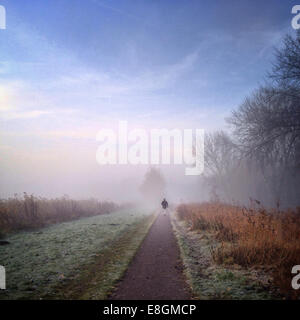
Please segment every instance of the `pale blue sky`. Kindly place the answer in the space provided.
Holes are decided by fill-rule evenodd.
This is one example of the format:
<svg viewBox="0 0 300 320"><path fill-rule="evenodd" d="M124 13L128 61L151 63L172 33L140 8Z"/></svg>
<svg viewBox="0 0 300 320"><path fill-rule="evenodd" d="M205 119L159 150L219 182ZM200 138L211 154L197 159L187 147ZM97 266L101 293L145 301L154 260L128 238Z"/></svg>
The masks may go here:
<svg viewBox="0 0 300 320"><path fill-rule="evenodd" d="M2 180L0 188L0 196L23 191L37 191L45 181L44 171L49 171L53 180L52 195L57 189L54 177L63 175L68 161L75 158L79 165L72 166L81 177L88 173L94 177L94 172L100 168L94 167L96 147L95 134L102 127L116 126L118 120L128 120L132 126L147 127L195 127L210 130L224 127L224 118L258 85L264 82L264 75L270 67L274 45L279 45L284 34L291 32L291 8L297 2L286 0L253 1L237 0L200 0L196 1L152 0L0 0L0 4L7 8L7 30L0 30L0 121L1 139L0 143ZM30 177L35 168L39 168L35 179ZM94 188L87 184L90 194L96 194Z"/></svg>

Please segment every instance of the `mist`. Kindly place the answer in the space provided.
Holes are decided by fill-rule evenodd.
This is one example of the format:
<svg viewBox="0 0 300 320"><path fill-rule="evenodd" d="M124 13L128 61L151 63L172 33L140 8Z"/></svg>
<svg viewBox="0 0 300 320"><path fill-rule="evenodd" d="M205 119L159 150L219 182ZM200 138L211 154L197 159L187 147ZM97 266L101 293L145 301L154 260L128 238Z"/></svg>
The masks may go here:
<svg viewBox="0 0 300 320"><path fill-rule="evenodd" d="M247 18L247 23L254 28L248 31L244 23L229 18L236 16L236 12L227 8L229 19L221 23L214 17L207 19L206 14L201 19L186 5L185 15L178 15L178 5L166 7L174 14L174 22L166 23L158 4L143 3L144 10L139 11L140 19L104 7L95 9L92 4L86 10L104 17L105 10L111 19L102 19L103 29L91 21L75 8L72 16L69 11L63 12L71 19L79 14L89 38L74 33L74 25L46 27L38 9L27 16L18 5L12 5L15 14L9 17L11 27L2 32L0 71L0 120L1 124L0 197L5 198L25 192L43 197L59 197L66 194L75 199L94 198L123 202L144 201L140 188L146 173L153 165L99 165L95 159L99 145L96 140L97 132L103 128L115 129L120 120L127 120L131 128L150 130L156 128L205 129L205 168L201 176L186 176L182 165L155 165L165 179L164 195L174 202L200 202L210 200L248 204L254 199L267 206L295 206L299 205L299 96L299 33L291 33L289 9L283 15L282 4L276 3L273 8L278 24L274 22L274 15L269 15L267 6L260 4ZM215 8L209 5L197 6L200 15ZM37 19L38 28L32 24L32 15ZM186 30L177 30L179 25L186 25ZM117 36L112 38L107 30L112 30ZM50 10L53 17L61 12ZM12 52L20 52L21 59ZM148 13L158 24L153 24ZM262 17L257 25L257 16ZM182 38L187 42L182 47ZM220 5L220 13L225 7ZM158 29L162 37L157 37Z"/></svg>

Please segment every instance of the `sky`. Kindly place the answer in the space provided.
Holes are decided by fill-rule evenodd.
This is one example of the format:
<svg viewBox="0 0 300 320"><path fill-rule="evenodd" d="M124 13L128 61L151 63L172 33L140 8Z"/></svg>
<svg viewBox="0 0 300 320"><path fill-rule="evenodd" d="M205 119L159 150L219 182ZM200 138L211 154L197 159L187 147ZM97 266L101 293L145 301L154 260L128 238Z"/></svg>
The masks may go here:
<svg viewBox="0 0 300 320"><path fill-rule="evenodd" d="M280 45L283 36L291 31L292 8L297 2L286 0L215 0L209 1L147 0L0 0L0 5L5 6L7 25L5 30L0 30L0 199L23 191L51 197L66 194L79 198L91 196L110 199L117 195L121 200L123 187L132 185L132 195L136 193L136 185L140 182L147 167L143 166L121 167L100 167L95 160L97 147L96 134L101 128L108 127L115 128L120 120L126 120L132 128L200 128L209 131L222 129L229 130L224 119L259 85L264 83L266 73L270 68L275 47ZM178 175L178 180L174 180L173 168L168 168L166 174L178 192L195 181Z"/></svg>

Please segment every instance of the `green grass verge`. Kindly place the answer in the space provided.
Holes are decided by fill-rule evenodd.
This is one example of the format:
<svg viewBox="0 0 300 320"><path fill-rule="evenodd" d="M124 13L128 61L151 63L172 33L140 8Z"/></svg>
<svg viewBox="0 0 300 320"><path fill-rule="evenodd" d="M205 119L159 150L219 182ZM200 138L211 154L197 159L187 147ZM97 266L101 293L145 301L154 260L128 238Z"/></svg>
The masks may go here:
<svg viewBox="0 0 300 320"><path fill-rule="evenodd" d="M122 277L127 269L129 264L143 241L154 221L156 216L153 214L128 228L126 232L117 239L98 256L93 263L87 266L80 274L78 278L63 286L56 290L61 293L54 298L62 299L98 300L106 300L113 291L117 283ZM48 299L52 297L44 297Z"/></svg>
<svg viewBox="0 0 300 320"><path fill-rule="evenodd" d="M109 294L117 280L122 276L153 221L154 215L146 214L141 210L133 209L120 211L106 215L102 215L64 223L52 226L33 232L22 232L9 237L10 245L0 247L0 264L6 267L7 289L0 292L0 299L104 299Z"/></svg>

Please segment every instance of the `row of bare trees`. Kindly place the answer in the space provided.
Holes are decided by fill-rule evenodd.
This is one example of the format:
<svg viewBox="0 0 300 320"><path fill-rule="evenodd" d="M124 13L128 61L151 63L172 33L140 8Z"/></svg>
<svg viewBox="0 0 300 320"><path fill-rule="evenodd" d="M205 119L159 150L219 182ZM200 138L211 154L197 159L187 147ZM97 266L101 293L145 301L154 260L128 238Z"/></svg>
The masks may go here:
<svg viewBox="0 0 300 320"><path fill-rule="evenodd" d="M205 141L205 157L206 171L204 179L205 184L209 184L213 197L228 201L232 200L245 202L251 197L260 201L267 205L296 206L300 204L300 75L300 31L295 36L287 35L284 39L282 47L275 50L275 57L272 69L269 73L267 83L260 87L239 106L227 120L232 128L232 134L230 135L222 131L208 134Z"/></svg>

